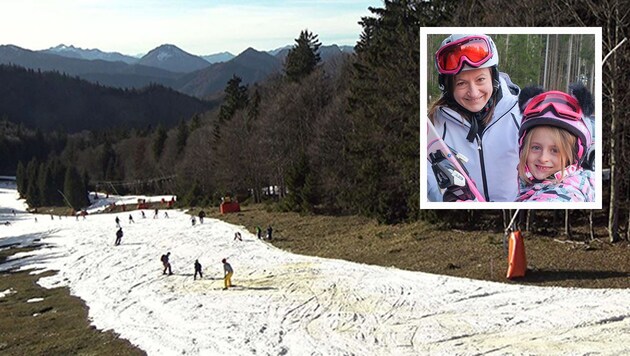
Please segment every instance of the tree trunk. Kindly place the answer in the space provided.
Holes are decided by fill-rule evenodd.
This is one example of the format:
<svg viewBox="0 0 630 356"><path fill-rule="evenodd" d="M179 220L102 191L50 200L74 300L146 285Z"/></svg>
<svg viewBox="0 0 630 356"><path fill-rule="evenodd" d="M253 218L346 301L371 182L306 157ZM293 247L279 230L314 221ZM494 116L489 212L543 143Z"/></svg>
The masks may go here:
<svg viewBox="0 0 630 356"><path fill-rule="evenodd" d="M573 77L571 75L571 71L572 67L571 66L572 62L573 40L573 36L569 36L568 48L567 65L567 73L566 77L567 79L566 88L568 88L571 81Z"/></svg>
<svg viewBox="0 0 630 356"><path fill-rule="evenodd" d="M526 227L526 231L534 231L534 225L536 222L535 223L536 210L532 209L528 211Z"/></svg>
<svg viewBox="0 0 630 356"><path fill-rule="evenodd" d="M589 223L590 239L591 241L595 239L595 235L593 221L594 210L589 210Z"/></svg>
<svg viewBox="0 0 630 356"><path fill-rule="evenodd" d="M543 75L543 88L547 88L547 75L548 71L549 55L549 42L550 44L549 34L546 35L545 54L545 61Z"/></svg>
<svg viewBox="0 0 630 356"><path fill-rule="evenodd" d="M617 115L616 104L617 88L615 80L611 80L610 85L610 123L611 127L610 132L610 193L609 213L608 226L609 239L611 243L619 241L618 228L618 205L616 193L617 189L616 167L617 159L617 151L616 143L617 133ZM610 72L612 78L617 78L616 72L620 70L617 65L617 54L613 53L606 64ZM611 39L612 48L614 48L614 44L618 43L620 28L615 26L615 33L607 37ZM613 18L619 19L618 8L615 8Z"/></svg>
<svg viewBox="0 0 630 356"><path fill-rule="evenodd" d="M570 241L572 239L572 235L570 221L570 210L568 209L565 210L565 215L564 226L565 234Z"/></svg>

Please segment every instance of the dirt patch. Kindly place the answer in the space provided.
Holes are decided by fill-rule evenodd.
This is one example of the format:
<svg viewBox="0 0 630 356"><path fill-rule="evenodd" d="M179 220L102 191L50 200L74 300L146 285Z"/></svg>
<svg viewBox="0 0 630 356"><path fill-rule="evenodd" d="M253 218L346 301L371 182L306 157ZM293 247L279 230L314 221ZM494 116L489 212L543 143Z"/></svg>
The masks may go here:
<svg viewBox="0 0 630 356"><path fill-rule="evenodd" d="M118 338L117 334L111 331L102 332L91 326L88 320L88 310L82 300L70 295L68 288L45 289L36 283L39 278L50 275L52 272L32 276L28 270L18 272L0 272L0 291L14 290L0 299L0 354L9 355L145 355L145 352L135 347L126 340ZM0 265L9 255L27 251L33 248L15 248L0 250ZM29 301L37 298L38 303L29 303Z"/></svg>

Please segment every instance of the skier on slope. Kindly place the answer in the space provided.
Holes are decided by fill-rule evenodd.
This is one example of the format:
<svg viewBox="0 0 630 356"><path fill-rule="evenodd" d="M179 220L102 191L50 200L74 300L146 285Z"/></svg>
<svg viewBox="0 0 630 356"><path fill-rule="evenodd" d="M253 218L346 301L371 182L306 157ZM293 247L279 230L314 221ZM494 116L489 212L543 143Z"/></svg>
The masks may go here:
<svg viewBox="0 0 630 356"><path fill-rule="evenodd" d="M122 227L119 227L118 231L116 233L116 237L115 244L116 246L120 245L123 234Z"/></svg>
<svg viewBox="0 0 630 356"><path fill-rule="evenodd" d="M202 265L200 264L198 260L195 260L194 267L195 272L194 273L194 279L195 281L198 273L201 279L203 279L202 269Z"/></svg>
<svg viewBox="0 0 630 356"><path fill-rule="evenodd" d="M230 287L232 286L231 279L231 278L233 274L233 270L230 264L228 263L226 258L225 257L222 261L224 269L224 290L226 290Z"/></svg>
<svg viewBox="0 0 630 356"><path fill-rule="evenodd" d="M170 252L165 253L167 254L161 256L161 261L163 265L164 269L163 268L163 273L165 276L167 269L169 273L167 274L171 275L173 274L171 269L171 265L169 260L170 254Z"/></svg>

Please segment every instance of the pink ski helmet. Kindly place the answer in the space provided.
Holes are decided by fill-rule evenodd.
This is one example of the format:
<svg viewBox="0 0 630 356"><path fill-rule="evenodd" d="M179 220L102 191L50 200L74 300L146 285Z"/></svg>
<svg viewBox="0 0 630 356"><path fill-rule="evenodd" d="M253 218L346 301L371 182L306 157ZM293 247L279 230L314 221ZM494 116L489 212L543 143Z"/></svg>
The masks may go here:
<svg viewBox="0 0 630 356"><path fill-rule="evenodd" d="M545 125L552 126L567 130L577 138L576 157L577 163L581 163L585 155L592 143L592 138L589 127L584 120L584 115L580 104L576 98L563 92L557 91L548 91L537 95L527 102L522 114L521 126L519 130L519 146L522 146L525 137L529 130L537 126Z"/></svg>

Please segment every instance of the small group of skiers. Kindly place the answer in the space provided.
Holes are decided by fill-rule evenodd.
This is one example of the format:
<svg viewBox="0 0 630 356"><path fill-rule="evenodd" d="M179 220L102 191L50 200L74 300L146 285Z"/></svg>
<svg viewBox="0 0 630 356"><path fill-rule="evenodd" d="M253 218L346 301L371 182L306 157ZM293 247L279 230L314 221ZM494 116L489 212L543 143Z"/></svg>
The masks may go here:
<svg viewBox="0 0 630 356"><path fill-rule="evenodd" d="M119 218L118 215L115 219L116 226L117 228L121 228L121 223ZM136 222L134 220L132 214L129 214L128 218L129 224L132 224ZM142 212L143 216L144 218L144 212Z"/></svg>
<svg viewBox="0 0 630 356"><path fill-rule="evenodd" d="M233 286L231 280L232 276L234 272L231 265L226 258L223 258L222 261L224 273L224 291ZM161 256L161 260L163 267L163 275L167 275L167 270L169 275L173 275L169 258L170 258L170 252L168 252ZM203 279L202 265L197 258L194 263L194 275L193 279L196 280L198 275L200 279Z"/></svg>
<svg viewBox="0 0 630 356"><path fill-rule="evenodd" d="M158 208L155 208L154 211L153 219L157 219L158 218L159 210ZM168 212L166 211L164 211L164 218L169 218ZM143 219L144 217L144 211L143 213Z"/></svg>
<svg viewBox="0 0 630 356"><path fill-rule="evenodd" d="M269 225L266 230L266 238L269 240L273 239L272 238L273 229L271 225ZM262 234L262 230L260 226L256 226L256 230L257 238L259 239L263 239Z"/></svg>
<svg viewBox="0 0 630 356"><path fill-rule="evenodd" d="M224 291L233 286L231 280L234 271L231 265L225 257L222 260L224 276ZM171 252L162 255L160 259L163 267L163 275L173 275L170 259ZM123 236L123 232L119 217L116 217L115 220L117 228L115 244L116 246L120 245ZM202 265L197 258L194 263L194 275L193 279L196 280L198 275L200 279L203 279ZM267 229L267 238L271 241L273 229L270 225ZM203 219L206 215L204 211L200 211L198 215L200 223L203 223ZM242 241L242 236L240 232L235 232L234 239ZM262 231L258 225L256 228L258 238L261 239ZM195 225L196 221L195 215L191 219L193 227ZM129 223L135 223L131 214L129 216ZM158 210L156 208L154 218L156 218L158 214ZM145 216L143 211L141 211L143 219Z"/></svg>
<svg viewBox="0 0 630 356"><path fill-rule="evenodd" d="M203 221L206 215L205 211L201 210L198 214L199 223L203 225ZM194 215L191 215L191 222L192 226L195 226L197 219Z"/></svg>

